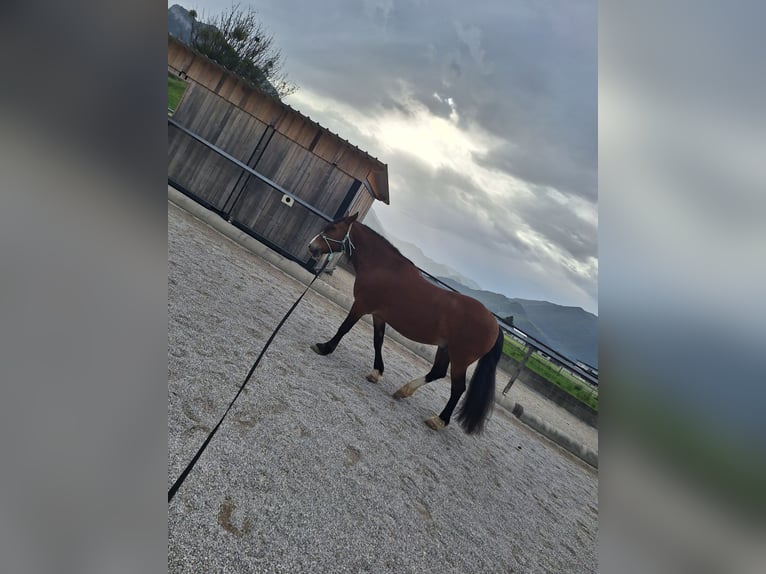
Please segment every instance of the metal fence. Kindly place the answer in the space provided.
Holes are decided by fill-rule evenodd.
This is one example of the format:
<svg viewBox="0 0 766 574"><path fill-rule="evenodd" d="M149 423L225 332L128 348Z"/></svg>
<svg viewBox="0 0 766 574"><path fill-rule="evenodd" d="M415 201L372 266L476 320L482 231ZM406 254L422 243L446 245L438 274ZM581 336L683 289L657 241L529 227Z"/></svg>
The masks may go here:
<svg viewBox="0 0 766 574"><path fill-rule="evenodd" d="M533 352L537 352L540 358L567 371L572 376L585 383L584 390L594 396L598 396L598 375L579 366L577 362L563 355L543 342L524 332L516 326L508 325L502 317L493 313L503 331L508 335L525 346ZM423 276L432 282L445 289L455 292L460 292L426 271L419 269Z"/></svg>

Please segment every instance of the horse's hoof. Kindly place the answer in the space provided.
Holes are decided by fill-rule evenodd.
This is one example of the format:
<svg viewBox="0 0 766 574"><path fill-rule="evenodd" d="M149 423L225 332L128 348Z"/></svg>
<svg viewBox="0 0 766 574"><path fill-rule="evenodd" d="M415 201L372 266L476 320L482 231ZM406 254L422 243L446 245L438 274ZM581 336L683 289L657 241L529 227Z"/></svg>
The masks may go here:
<svg viewBox="0 0 766 574"><path fill-rule="evenodd" d="M327 348L325 343L318 343L316 344L312 344L310 347L314 352L320 355L325 356L323 355L328 355L331 351Z"/></svg>
<svg viewBox="0 0 766 574"><path fill-rule="evenodd" d="M376 383L378 383L381 378L382 378L382 374L376 369L375 369L367 375L366 378L369 382Z"/></svg>
<svg viewBox="0 0 766 574"><path fill-rule="evenodd" d="M434 430L442 430L447 426L443 420L437 415L425 420L425 424Z"/></svg>
<svg viewBox="0 0 766 574"><path fill-rule="evenodd" d="M407 394L404 390L404 386L392 394L393 398L398 400L409 397L410 395L411 394Z"/></svg>

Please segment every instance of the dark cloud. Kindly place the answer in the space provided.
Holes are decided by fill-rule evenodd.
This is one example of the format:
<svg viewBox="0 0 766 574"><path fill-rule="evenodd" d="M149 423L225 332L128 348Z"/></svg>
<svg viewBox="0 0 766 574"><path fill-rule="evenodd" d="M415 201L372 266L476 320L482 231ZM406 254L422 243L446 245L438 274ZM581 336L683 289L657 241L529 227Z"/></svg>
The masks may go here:
<svg viewBox="0 0 766 574"><path fill-rule="evenodd" d="M574 259L584 264L591 258L597 258L597 230L594 224L578 217L570 207L557 201L540 188L534 189L536 195L526 200L516 200L512 203L505 198L492 195L489 191L478 186L471 178L448 167L442 167L431 173L424 167L414 163L409 167L410 181L417 184L415 188L428 195L428 204L439 202L451 208L461 223L456 229L458 233L473 223L470 216L479 217L487 223L482 235L488 235L498 247L512 246L516 252L525 256L532 256L529 245L519 239L514 220L522 221L552 244L566 252ZM466 237L475 232L475 228L469 233L465 233Z"/></svg>
<svg viewBox="0 0 766 574"><path fill-rule="evenodd" d="M479 186L467 176L447 167L441 167L435 170L409 154L397 153L388 157L397 167L397 179L407 191L400 199L397 209L431 227L448 231L466 241L482 244L496 253L501 252L508 256L535 260L538 256L528 243L518 236L519 222L523 222L582 262L596 255L595 230L582 221L572 222L572 213L552 200L540 197L530 201L511 204L502 197L495 197Z"/></svg>
<svg viewBox="0 0 766 574"><path fill-rule="evenodd" d="M433 221L434 217L443 216L445 208L453 213L464 208L465 202L481 199L482 194L469 178L449 168L434 169L414 156L399 151L388 155L389 162L396 165L395 181L407 192L401 196L402 211L419 212L423 218L432 220L436 225L442 222ZM461 220L465 221L466 217L464 213ZM428 210L422 207L428 205Z"/></svg>
<svg viewBox="0 0 766 574"><path fill-rule="evenodd" d="M569 151L555 142L540 142L534 146L518 146L510 143L483 156L477 156L476 161L481 165L506 172L533 185L552 187L563 193L577 196L595 204L598 196L597 181L597 173L595 166L585 165L569 155Z"/></svg>
<svg viewBox="0 0 766 574"><path fill-rule="evenodd" d="M473 161L483 168L508 174L532 187L549 188L594 206L597 200L597 22L595 1L560 0L544 3L511 3L501 0L470 3L460 1L334 0L311 2L272 0L255 5L285 56L285 67L292 80L307 91L371 116L390 110L414 118L413 100L439 118L448 118L465 131L485 132L501 144ZM525 226L582 265L596 255L596 230L543 191L531 201L512 205L493 190L482 189L465 174L446 168L435 169L407 153L385 148L340 111L324 110L320 122L387 162L392 189L392 212L414 216L435 230L444 229L472 245L486 246L516 262L515 268L541 269L552 263L518 236ZM595 277L590 279L570 270L558 270L560 276L568 275L574 289L595 295ZM216 0L193 7L213 13L229 7L228 0Z"/></svg>
<svg viewBox="0 0 766 574"><path fill-rule="evenodd" d="M553 2L547 8L510 6L504 1L475 3L441 2L437 8L430 2L367 1L362 3L333 0L320 3L302 3L299 11L289 2L260 3L258 8L275 33L289 61L288 68L295 80L363 110L396 92L396 80L404 80L412 87L417 98L437 113L445 111L434 103L433 92L455 99L464 122L475 121L489 132L512 142L519 148L530 148L527 157L517 157L505 167L533 172L541 171L528 157L542 147L555 180L566 179L574 171L595 174L597 159L597 105L596 2ZM575 163L580 169L569 168L558 175L556 165ZM571 185L581 196L590 193L579 185Z"/></svg>

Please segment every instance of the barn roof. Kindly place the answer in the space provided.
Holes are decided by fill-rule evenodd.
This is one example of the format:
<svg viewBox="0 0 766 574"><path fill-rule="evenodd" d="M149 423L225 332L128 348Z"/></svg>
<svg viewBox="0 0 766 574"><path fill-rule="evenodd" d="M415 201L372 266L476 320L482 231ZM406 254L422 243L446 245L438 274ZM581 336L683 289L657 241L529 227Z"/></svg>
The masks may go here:
<svg viewBox="0 0 766 574"><path fill-rule="evenodd" d="M168 34L168 42L176 47L186 51L203 60L209 65L220 69L224 74L237 80L255 92L261 97L268 100L273 104L283 109L286 113L294 116L317 127L323 135L330 137L338 144L346 148L351 153L363 157L369 162L370 169L365 182L375 198L389 205L388 168L386 164L350 142L328 128L322 125L283 101L268 94L255 85L230 71L172 35Z"/></svg>

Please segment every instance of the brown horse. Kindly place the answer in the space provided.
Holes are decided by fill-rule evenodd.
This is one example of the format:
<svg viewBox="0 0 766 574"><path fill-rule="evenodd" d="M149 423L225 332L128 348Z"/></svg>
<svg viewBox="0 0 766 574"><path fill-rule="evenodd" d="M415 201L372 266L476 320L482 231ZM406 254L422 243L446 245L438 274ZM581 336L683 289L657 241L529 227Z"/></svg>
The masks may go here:
<svg viewBox="0 0 766 574"><path fill-rule="evenodd" d="M367 379L375 383L383 376L384 367L381 353L386 323L404 336L417 342L438 346L433 366L428 374L406 383L393 396L397 398L409 397L423 384L445 377L451 363L451 396L441 413L426 420L427 425L436 430L445 428L466 386L466 371L475 360L479 361L470 382L467 395L458 414L458 421L467 434L480 433L493 405L496 367L503 349L504 336L492 314L479 302L469 297L437 287L424 278L414 264L402 255L391 243L368 227L357 221L357 213L327 225L309 244L308 248L314 257L330 253L347 253L355 269L354 302L349 314L329 341L312 345L312 350L321 355L332 354L342 338L364 314L373 314L375 364Z"/></svg>

